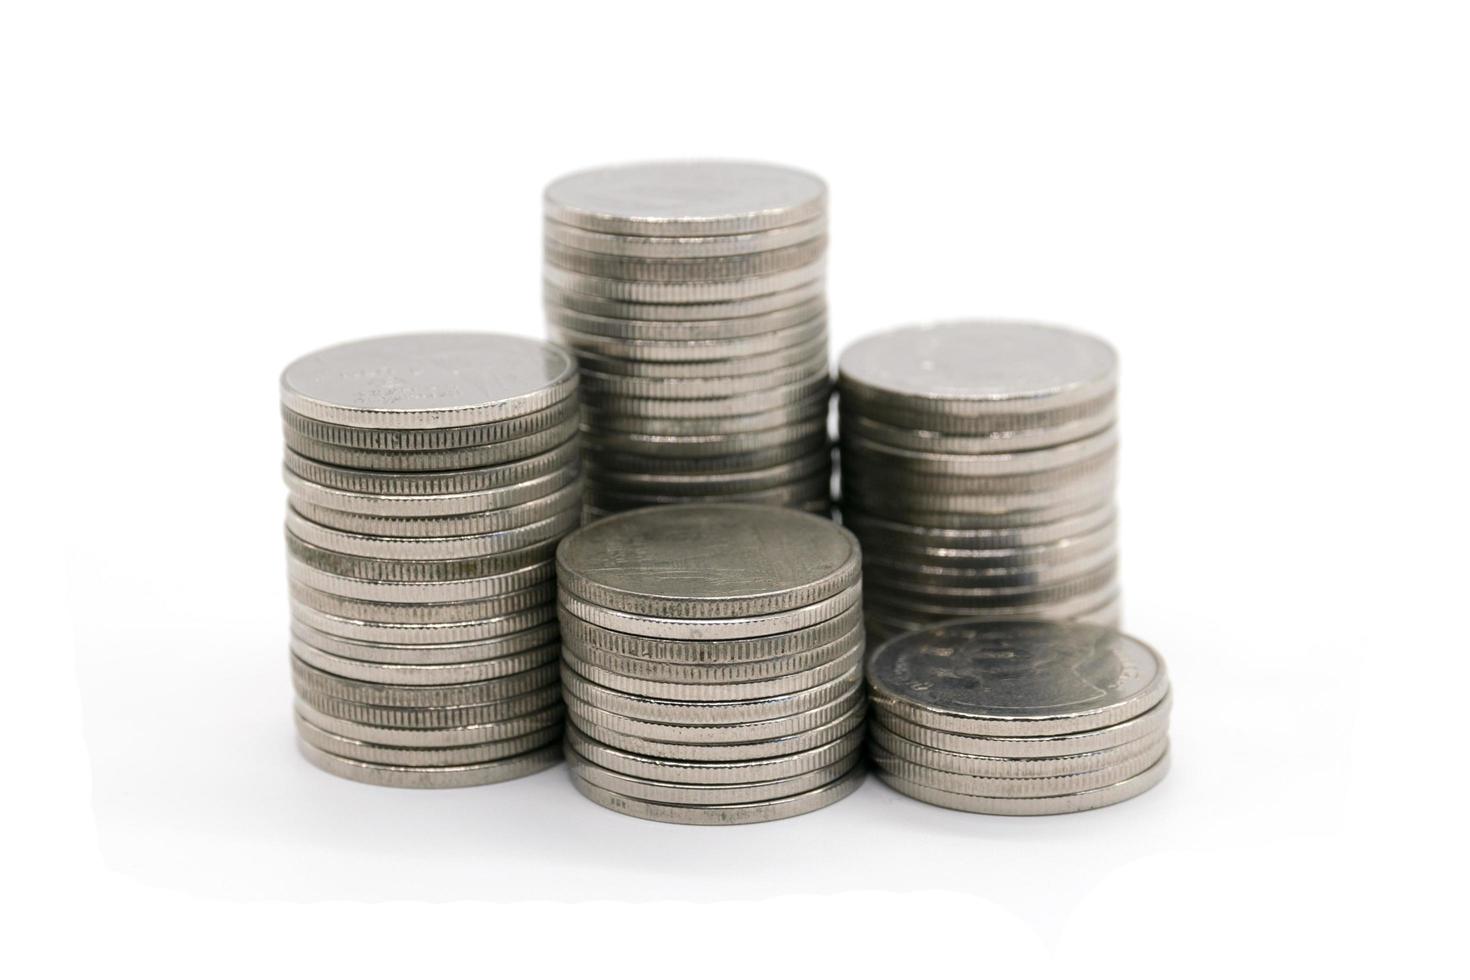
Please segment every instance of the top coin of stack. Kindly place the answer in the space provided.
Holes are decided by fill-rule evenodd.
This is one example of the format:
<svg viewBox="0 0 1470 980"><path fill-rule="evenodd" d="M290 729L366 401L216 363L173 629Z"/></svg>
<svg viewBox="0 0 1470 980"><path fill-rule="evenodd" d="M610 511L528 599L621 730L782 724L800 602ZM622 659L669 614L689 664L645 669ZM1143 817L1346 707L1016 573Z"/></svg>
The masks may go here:
<svg viewBox="0 0 1470 980"><path fill-rule="evenodd" d="M543 341L491 334L417 334L360 341L317 351L288 365L280 379L288 487L287 540L293 619L291 649L302 752L322 769L360 781L407 787L460 786L500 781L548 767L559 760L562 712L557 686L558 631L555 619L554 548L580 521L575 363L569 352Z"/></svg>
<svg viewBox="0 0 1470 980"><path fill-rule="evenodd" d="M727 824L766 821L809 812L845 797L861 781L863 728L861 570L859 547L854 537L828 519L768 505L712 504L645 509L601 519L564 540L557 554L569 762L575 786L591 800L621 812L672 823Z"/></svg>
<svg viewBox="0 0 1470 980"><path fill-rule="evenodd" d="M1163 660L1147 645L1106 627L1078 623L954 621L897 637L874 649L867 666L872 709L870 749L881 779L900 792L929 803L969 812L1008 815L1056 814L1092 809L1129 799L1156 785L1167 771L1170 686Z"/></svg>
<svg viewBox="0 0 1470 980"><path fill-rule="evenodd" d="M745 501L828 511L830 460L826 418L830 390L824 285L827 193L823 181L807 172L757 163L695 161L626 165L574 173L549 184L544 195L545 295L549 334L575 352L581 364L588 515L672 502Z"/></svg>
<svg viewBox="0 0 1470 980"><path fill-rule="evenodd" d="M1117 443L1115 420L1117 358L1109 344L1079 332L1029 323L978 320L895 329L860 340L841 354L838 374L843 521L863 543L870 632L880 637L959 617L1117 620L1115 486Z"/></svg>

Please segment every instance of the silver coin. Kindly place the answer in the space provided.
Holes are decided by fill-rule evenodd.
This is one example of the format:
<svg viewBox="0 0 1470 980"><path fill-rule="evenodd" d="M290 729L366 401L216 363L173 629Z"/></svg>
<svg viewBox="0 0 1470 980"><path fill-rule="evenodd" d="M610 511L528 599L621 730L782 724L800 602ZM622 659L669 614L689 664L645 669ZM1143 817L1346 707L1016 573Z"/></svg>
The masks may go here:
<svg viewBox="0 0 1470 980"><path fill-rule="evenodd" d="M922 555L933 561L949 556L966 561L998 561L1010 564L1028 564L1045 560L1046 555L1063 555L1074 545L1110 543L1116 538L1117 511L1110 503L1093 511L1048 524L1010 528L943 528L916 526L885 520L848 507L842 521L865 545L865 553Z"/></svg>
<svg viewBox="0 0 1470 980"><path fill-rule="evenodd" d="M1076 812L1108 806L1137 796L1157 785L1167 773L1171 759L1167 753L1149 769L1129 779L1101 788L1073 794L1025 799L971 796L923 786L879 770L878 778L893 789L922 802L966 812L995 815L1050 815Z"/></svg>
<svg viewBox="0 0 1470 980"><path fill-rule="evenodd" d="M862 731L866 716L866 705L860 703L845 715L836 720L808 731L752 743L675 743L657 742L592 725L569 706L569 717L580 732L602 744L627 751L663 758L691 761L742 761L786 756L822 746L855 732Z"/></svg>
<svg viewBox="0 0 1470 980"><path fill-rule="evenodd" d="M953 477L998 478L1066 471L1084 462L1116 454L1118 435L1116 427L1109 427L1086 437L1055 446L1021 451L978 453L948 453L892 448L850 433L845 434L843 451L856 461L885 468L896 468L906 473Z"/></svg>
<svg viewBox="0 0 1470 980"><path fill-rule="evenodd" d="M1124 746L1141 745L1163 737L1167 730L1172 708L1172 693L1166 693L1165 697L1152 708L1135 717L1111 726L1073 734L1042 736L981 736L959 735L917 724L887 712L881 704L873 705L871 716L877 725L910 743L961 758L997 757L1012 760L1044 760L1082 757L1090 754L1117 750Z"/></svg>
<svg viewBox="0 0 1470 980"><path fill-rule="evenodd" d="M562 747L557 743L515 757L470 765L431 767L396 766L348 759L322 750L303 740L297 743L304 757L318 768L337 776L373 785L419 789L455 788L492 784L522 777L554 766L562 758Z"/></svg>
<svg viewBox="0 0 1470 980"><path fill-rule="evenodd" d="M390 685L429 686L473 683L507 676L548 664L557 664L560 659L560 646L553 644L490 659L465 663L423 664L378 663L351 659L326 652L294 638L290 648L294 655L315 668L350 679Z"/></svg>
<svg viewBox="0 0 1470 980"><path fill-rule="evenodd" d="M590 602L571 592L573 587L602 593L588 585L586 579L559 582L561 589L560 604L572 615L605 628L647 637L686 640L719 640L771 635L812 626L835 616L861 601L861 587L855 584L843 591L807 605L769 613L715 618L695 618L691 610L705 605L678 604L678 596L666 596L670 607L685 614L677 616L640 615L621 611L599 602ZM734 606L745 598L756 604L785 603L787 594L811 593L825 586L814 574L805 587L790 586L793 577L784 576L770 589L750 589L748 596L737 595L734 588L726 596L708 595L709 607L718 608L716 602L727 602ZM844 565L824 574L824 578L838 577L839 582L849 574ZM649 586L646 598L651 602L657 599L653 586ZM559 570L559 577L565 578L569 573ZM587 570L589 566L580 562L577 567ZM706 592L716 593L713 584ZM631 585L634 578L621 580ZM608 580L616 588L618 580ZM630 593L628 602L637 601Z"/></svg>
<svg viewBox="0 0 1470 980"><path fill-rule="evenodd" d="M539 542L517 550L491 555L451 560L397 560L362 557L316 547L288 532L286 536L288 555L303 564L337 576L387 582L432 582L436 583L487 578L529 567L554 556L557 543L556 539Z"/></svg>
<svg viewBox="0 0 1470 980"><path fill-rule="evenodd" d="M862 604L853 604L836 616L805 628L767 636L741 639L693 641L642 637L605 628L576 617L563 607L559 613L563 641L575 651L593 647L624 658L650 663L693 666L730 665L778 660L822 648L837 641L845 641L862 623Z"/></svg>
<svg viewBox="0 0 1470 980"><path fill-rule="evenodd" d="M603 670L628 677L677 684L715 684L752 682L772 679L812 669L830 661L864 641L863 628L859 622L846 634L820 646L776 658L725 663L674 663L618 654L564 635L563 642L578 660Z"/></svg>
<svg viewBox="0 0 1470 980"><path fill-rule="evenodd" d="M749 681L733 681L718 683L678 683L655 681L628 676L603 669L587 662L564 647L563 662L566 667L587 680L604 688L644 697L689 701L707 701L751 700L789 694L816 687L843 676L862 663L865 647L861 641L847 651L818 666L776 677Z"/></svg>
<svg viewBox="0 0 1470 980"><path fill-rule="evenodd" d="M816 399L830 391L830 378L824 362L815 365L805 377L759 390L726 396L675 398L656 398L613 395L591 390L585 402L583 417L595 422L606 413L636 418L677 419L727 418L731 416L760 414Z"/></svg>
<svg viewBox="0 0 1470 980"><path fill-rule="evenodd" d="M819 345L798 362L770 367L763 371L738 373L720 371L718 364L707 369L712 372L706 376L660 377L601 372L588 365L583 368L582 380L589 402L607 398L637 398L682 400L719 398L750 394L802 382L816 374L828 372L826 345Z"/></svg>
<svg viewBox="0 0 1470 980"><path fill-rule="evenodd" d="M1116 487L1116 473L1110 465L1100 473L1056 487L1031 492L972 494L949 492L920 493L910 489L898 489L867 477L855 478L845 470L842 475L842 497L858 509L914 524L928 523L934 526L970 526L991 527L1026 526L1048 522L1094 510L1110 501Z"/></svg>
<svg viewBox="0 0 1470 980"><path fill-rule="evenodd" d="M588 481L596 487L599 493L638 494L684 498L727 498L796 485L830 476L831 452L825 444L820 445L795 459L750 471L706 473L682 471L659 473L606 470L589 461L587 468Z"/></svg>
<svg viewBox="0 0 1470 980"><path fill-rule="evenodd" d="M861 554L855 536L833 523L793 511L744 505L712 504L636 512L609 518L571 534L557 550L558 580L562 590L607 608L642 615L697 619L757 615L797 609L843 593L859 582Z"/></svg>
<svg viewBox="0 0 1470 980"><path fill-rule="evenodd" d="M539 648L558 641L559 630L558 623L550 622L531 627L521 632L483 640L426 644L395 644L347 639L314 629L297 619L292 622L291 632L293 638L325 653L350 660L377 664L415 666L464 665L493 660Z"/></svg>
<svg viewBox="0 0 1470 980"><path fill-rule="evenodd" d="M583 371L614 378L637 378L662 381L757 375L788 368L820 355L825 356L828 348L828 337L824 328L801 336L791 344L763 351L743 352L712 359L646 360L638 356L640 348L634 347L622 356L607 356L572 346ZM682 353L689 345L675 345ZM640 346L645 352L651 345L645 342ZM822 327L824 322L818 319L817 326Z"/></svg>
<svg viewBox="0 0 1470 980"><path fill-rule="evenodd" d="M652 757L607 746L588 737L570 722L566 730L567 745L580 756L605 769L640 778L696 785L717 785L758 782L801 775L834 764L861 747L863 732L859 729L833 742L789 755L742 761L692 761Z"/></svg>
<svg viewBox="0 0 1470 980"><path fill-rule="evenodd" d="M869 592L885 601L907 604L916 608L979 608L1041 605L1068 600L1078 595L1094 593L1113 584L1117 576L1117 557L1105 551L1101 561L1089 562L1084 572L1054 582L1024 581L1031 576L1014 576L1023 580L1017 585L1002 581L976 580L940 584L933 578L909 574L873 574L868 583Z"/></svg>
<svg viewBox="0 0 1470 980"><path fill-rule="evenodd" d="M761 358L788 357L788 352L827 341L827 317L820 313L792 326L744 337L701 340L652 340L591 333L550 322L548 329L556 340L573 351L579 362L610 372L640 370L655 376L674 376L676 370L695 370L697 366L725 363L745 371L751 361Z"/></svg>
<svg viewBox="0 0 1470 980"><path fill-rule="evenodd" d="M813 513L831 519L832 517L830 499L823 495L819 498L794 502L783 502L779 505L788 506L809 513ZM608 510L584 504L584 523L589 523L612 515L619 512L622 508Z"/></svg>
<svg viewBox="0 0 1470 980"><path fill-rule="evenodd" d="M929 556L884 549L864 551L864 567L869 583L882 579L942 586L999 586L1048 585L1069 580L1117 560L1116 535L1110 527L1093 538L1077 542L1075 546L993 553L983 558L975 558L965 553Z"/></svg>
<svg viewBox="0 0 1470 980"><path fill-rule="evenodd" d="M887 729L877 711L869 716L869 741L871 746L914 765L937 771L993 778L1049 778L1097 771L1149 753L1161 751L1166 737L1162 732L1096 751L1055 757L1012 758L966 754L935 749L907 739Z"/></svg>
<svg viewBox="0 0 1470 980"><path fill-rule="evenodd" d="M819 277L782 291L742 298L699 302L647 302L605 297L562 288L543 280L543 297L549 319L561 321L566 313L636 321L676 321L699 322L721 320L745 320L799 308L809 308L815 300L825 305L825 280Z"/></svg>
<svg viewBox="0 0 1470 980"><path fill-rule="evenodd" d="M570 415L552 427L500 443L435 452L403 452L366 450L315 441L288 429L284 433L285 445L292 451L313 460L341 467L398 472L454 470L496 466L548 452L577 437L579 416Z"/></svg>
<svg viewBox="0 0 1470 980"><path fill-rule="evenodd" d="M580 466L572 462L562 468L519 484L488 491L448 494L378 494L341 490L305 480L283 467L283 478L290 492L291 501L311 517L311 509L321 514L337 515L335 521L323 520L318 522L340 527L347 517L362 522L377 520L444 521L447 528L456 519L468 522L465 526L472 527L475 521L494 521L492 515L512 511L519 507L538 507L540 502L572 487L580 495ZM343 528L370 530L365 522L362 528Z"/></svg>
<svg viewBox="0 0 1470 980"><path fill-rule="evenodd" d="M650 259L624 256L613 256L561 245L553 241L546 241L543 250L544 261L550 266L577 274L635 282L664 283L680 283L694 281L725 281L777 274L806 266L821 259L826 253L827 239L820 237L777 249L737 255Z"/></svg>
<svg viewBox="0 0 1470 980"><path fill-rule="evenodd" d="M663 237L677 236L740 235L804 223L826 215L826 184L813 174L783 166L747 162L703 160L638 163L580 171L559 178L547 186L543 199L546 219L595 232Z"/></svg>
<svg viewBox="0 0 1470 980"><path fill-rule="evenodd" d="M1116 450L1112 449L1057 468L1016 475L961 476L919 473L890 461L865 460L844 447L842 460L844 481L875 496L886 493L907 499L950 496L955 497L994 498L1003 506L1013 501L1014 509L1041 506L1116 479Z"/></svg>
<svg viewBox="0 0 1470 980"><path fill-rule="evenodd" d="M599 474L621 471L705 475L769 468L822 453L828 461L827 468L830 473L830 451L824 419L814 418L809 422L770 432L754 432L745 437L721 437L676 441L661 437L650 437L640 444L630 440L622 444L637 446L634 452L628 452L589 444L587 455L590 467Z"/></svg>
<svg viewBox="0 0 1470 980"><path fill-rule="evenodd" d="M326 715L371 726L393 728L430 729L461 728L506 720L542 709L560 702L559 688L553 684L535 691L493 702L438 708L405 708L365 704L331 697L298 685L295 691L299 700Z"/></svg>
<svg viewBox="0 0 1470 980"><path fill-rule="evenodd" d="M316 727L331 734L354 740L391 747L441 749L479 745L520 737L549 729L561 732L565 712L563 706L558 702L523 715L495 722L458 727L420 729L374 726L332 717L298 700L294 703L297 715Z"/></svg>
<svg viewBox="0 0 1470 980"><path fill-rule="evenodd" d="M1100 339L1068 329L1013 321L965 321L899 328L866 337L847 348L838 363L844 401L864 414L881 418L873 408L913 411L917 407L933 417L952 416L988 419L998 415L1025 418L1055 416L1063 422L1070 410L1113 392L1117 382L1117 356L1111 347ZM893 424L904 424L902 420L883 418Z"/></svg>
<svg viewBox="0 0 1470 980"><path fill-rule="evenodd" d="M859 437L885 446L922 452L958 454L1013 453L1053 447L1089 437L1114 425L1117 417L1115 400L1109 398L1104 400L1089 414L1055 425L1018 431L989 429L973 434L951 434L882 422L864 415L848 403L843 403L839 418L839 428L845 437ZM977 428L973 421L960 428Z"/></svg>
<svg viewBox="0 0 1470 980"><path fill-rule="evenodd" d="M595 440L607 433L629 433L635 435L689 437L721 435L725 436L769 430L808 420L815 416L826 417L830 395L824 386L810 395L763 412L693 418L660 418L619 414L592 404L584 404L582 430Z"/></svg>
<svg viewBox="0 0 1470 980"><path fill-rule="evenodd" d="M595 803L618 812L652 821L705 826L714 825L738 825L773 821L806 814L840 801L855 791L865 777L865 769L856 766L842 777L823 787L793 796L752 803L709 805L685 805L662 803L625 797L592 784L573 772L572 781L579 792Z"/></svg>
<svg viewBox="0 0 1470 980"><path fill-rule="evenodd" d="M759 232L714 236L629 235L590 231L549 219L544 221L544 241L604 255L634 257L648 259L681 259L745 255L776 250L825 236L827 229L826 216L819 216L807 221Z"/></svg>
<svg viewBox="0 0 1470 980"><path fill-rule="evenodd" d="M849 692L839 699L795 715L760 721L738 723L731 725L678 725L641 721L598 708L564 691L563 695L570 714L583 730L598 738L597 731L608 731L623 736L643 739L655 744L671 742L689 744L708 743L712 744L764 742L813 731L833 723L864 706L865 694L861 684L854 684Z"/></svg>
<svg viewBox="0 0 1470 980"><path fill-rule="evenodd" d="M742 700L719 700L712 698L696 701L684 701L626 693L596 684L578 673L564 659L562 681L567 695L605 710L638 720L674 724L739 724L797 715L848 696L855 682L861 682L861 666L826 683L789 694Z"/></svg>
<svg viewBox="0 0 1470 980"><path fill-rule="evenodd" d="M579 412L579 401L574 395L544 410L482 425L431 428L385 429L331 424L297 414L286 408L281 409L285 430L317 442L372 451L413 452L445 452L518 439L552 428Z"/></svg>
<svg viewBox="0 0 1470 980"><path fill-rule="evenodd" d="M459 709L502 701L537 691L557 681L560 667L555 663L538 665L520 673L469 683L427 686L423 685L407 686L360 681L331 674L314 667L293 655L291 667L297 690L305 696L310 695L390 708L419 709Z"/></svg>
<svg viewBox="0 0 1470 980"><path fill-rule="evenodd" d="M616 312L605 314L583 312L553 303L546 306L547 323L553 327L623 342L683 343L746 341L765 336L781 337L782 332L825 319L826 301L821 288L803 287L804 298L766 312L743 316L732 315L729 304L719 304L716 314L705 319L680 316L691 311L676 309L671 317L665 308L653 319L631 319Z"/></svg>
<svg viewBox="0 0 1470 980"><path fill-rule="evenodd" d="M887 641L874 650L866 665L872 699L885 713L958 734L985 735L1057 735L1102 728L1136 717L1159 702L1168 690L1167 672L1159 655L1140 641L1108 629L1080 624L952 622Z"/></svg>
<svg viewBox="0 0 1470 980"><path fill-rule="evenodd" d="M604 769L583 758L568 747L566 757L570 772L587 783L618 796L658 803L682 805L722 805L760 802L794 795L819 788L863 766L859 755L848 756L829 766L796 776L753 783L700 786L634 777Z"/></svg>
<svg viewBox="0 0 1470 980"><path fill-rule="evenodd" d="M825 509L829 503L830 474L819 468L813 475L788 484L779 484L766 489L743 492L716 493L706 492L696 494L673 491L662 493L629 493L620 488L608 488L591 481L584 500L584 524L588 523L585 509L601 510L609 514L659 505L678 504L753 504L809 510L816 504Z"/></svg>
<svg viewBox="0 0 1470 980"><path fill-rule="evenodd" d="M462 513L511 505L544 493L539 482L549 477L565 477L576 472L580 449L576 440L569 440L539 455L498 465L439 472L374 472L317 462L287 448L285 455L285 467L288 473L313 484L351 494L422 498L444 496L460 498L469 503L465 510L445 510L441 513Z"/></svg>
<svg viewBox="0 0 1470 980"><path fill-rule="evenodd" d="M1052 621L1072 621L1116 628L1118 624L1120 601L1116 586L1111 584L1095 593L1090 593L1050 604L1015 607L990 607L967 614L965 618L978 618L996 622L1007 622L1033 620ZM913 608L889 604L883 594L879 593L868 602L866 623L872 640L887 639L898 634L926 629L933 625L957 618L954 609L933 607Z"/></svg>
<svg viewBox="0 0 1470 980"><path fill-rule="evenodd" d="M735 301L777 295L822 279L825 274L825 260L820 257L802 266L784 271L738 279L717 279L700 281L654 282L609 278L573 272L548 264L543 266L543 282L563 296L570 293L638 304L698 304Z"/></svg>
<svg viewBox="0 0 1470 980"><path fill-rule="evenodd" d="M332 424L378 428L426 428L487 424L544 410L568 398L577 387L576 363L569 353L555 345L534 339L487 333L423 333L360 340L317 351L289 364L281 375L281 404L294 413Z"/></svg>
<svg viewBox="0 0 1470 980"><path fill-rule="evenodd" d="M1066 775L1027 777L996 777L957 773L933 769L904 760L875 747L869 754L876 769L914 784L938 790L972 796L1011 798L1041 798L1079 793L1102 788L1136 776L1154 765L1167 751L1167 740L1162 740L1146 752L1094 770Z"/></svg>
<svg viewBox="0 0 1470 980"><path fill-rule="evenodd" d="M967 512L962 510L943 511L910 507L907 501L898 503L888 500L876 501L884 513L875 513L847 487L843 488L842 510L845 523L854 523L863 517L907 527L924 527L936 532L1011 534L1044 539L1054 527L1073 520L1084 520L1104 509L1113 506L1114 486L1107 483L1080 491L1077 496L1043 507L1014 510L994 510ZM942 504L943 498L934 498Z"/></svg>
<svg viewBox="0 0 1470 980"><path fill-rule="evenodd" d="M554 561L548 559L530 564L525 567L478 578L438 582L396 582L337 574L312 567L293 556L288 555L288 571L290 579L317 590L348 598L397 603L446 603L465 602L517 592L553 578L555 573Z"/></svg>
<svg viewBox="0 0 1470 980"><path fill-rule="evenodd" d="M575 478L548 494L519 504L503 508L441 516L415 516L368 514L320 506L293 493L290 499L290 507L309 521L338 531L390 538L430 538L465 536L498 533L529 526L571 510L580 510L582 491L581 478Z"/></svg>
<svg viewBox="0 0 1470 980"><path fill-rule="evenodd" d="M372 602L333 595L291 580L289 584L291 600L319 613L343 619L382 624L455 624L490 619L552 603L556 597L555 582L546 581L522 590L504 595L456 603L396 603Z"/></svg>
<svg viewBox="0 0 1470 980"><path fill-rule="evenodd" d="M523 551L530 547L562 537L580 525L581 518L579 505L529 525L488 533L438 537L389 537L338 530L312 521L288 507L286 521L287 530L298 539L314 547L341 554L388 561L445 561L476 560L495 555Z"/></svg>
<svg viewBox="0 0 1470 980"><path fill-rule="evenodd" d="M324 752L350 760L375 764L416 768L473 765L504 759L561 742L563 735L560 725L553 725L536 732L500 741L441 748L410 748L380 745L339 736L313 725L298 714L295 719L298 735L303 741Z"/></svg>

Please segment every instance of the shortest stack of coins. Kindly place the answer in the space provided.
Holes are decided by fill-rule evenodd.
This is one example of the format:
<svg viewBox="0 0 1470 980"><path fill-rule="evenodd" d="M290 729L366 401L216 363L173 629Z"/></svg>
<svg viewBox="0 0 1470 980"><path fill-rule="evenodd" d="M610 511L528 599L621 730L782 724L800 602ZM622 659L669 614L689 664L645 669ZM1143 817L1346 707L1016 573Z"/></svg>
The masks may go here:
<svg viewBox="0 0 1470 980"><path fill-rule="evenodd" d="M567 758L577 790L605 807L644 818L685 824L737 824L773 820L809 812L846 797L862 780L861 747L866 706L862 685L861 569L859 547L853 536L828 520L793 510L745 504L691 504L641 510L606 518L566 538L558 552L564 695L568 711Z"/></svg>
<svg viewBox="0 0 1470 980"><path fill-rule="evenodd" d="M662 503L744 501L829 512L831 458L827 427L830 386L824 284L827 220L825 183L809 173L781 166L725 161L681 161L608 167L571 174L553 182L545 192L545 299L550 335L574 351L581 362L588 514L594 516Z"/></svg>
<svg viewBox="0 0 1470 980"><path fill-rule="evenodd" d="M972 620L944 624L891 639L874 650L867 667L872 708L871 753L881 780L903 794L925 802L962 811L1002 815L1058 814L1098 808L1135 797L1157 784L1167 772L1170 690L1164 663L1155 651L1137 640L1105 627L1076 623L1000 623Z"/></svg>
<svg viewBox="0 0 1470 980"><path fill-rule="evenodd" d="M1115 421L1117 358L1108 343L1075 331L1028 323L978 320L894 329L859 341L845 350L838 363L843 522L863 541L870 631L879 638L953 618L1078 619L1112 624L1118 617L1115 487L1117 444Z"/></svg>
<svg viewBox="0 0 1470 980"><path fill-rule="evenodd" d="M301 752L321 769L358 781L404 787L453 787L498 782L546 768L559 760L563 710L559 704L554 571L555 546L580 522L575 361L568 352L538 340L491 334L417 334L360 341L318 351L288 365L281 378L288 488L287 543L292 612L292 664Z"/></svg>

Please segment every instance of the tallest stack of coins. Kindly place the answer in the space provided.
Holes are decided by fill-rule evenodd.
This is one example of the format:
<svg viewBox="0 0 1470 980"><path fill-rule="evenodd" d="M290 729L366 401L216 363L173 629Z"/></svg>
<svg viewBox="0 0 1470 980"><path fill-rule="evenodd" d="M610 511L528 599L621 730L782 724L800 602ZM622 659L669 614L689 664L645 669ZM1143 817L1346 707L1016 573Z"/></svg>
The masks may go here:
<svg viewBox="0 0 1470 980"><path fill-rule="evenodd" d="M497 782L551 766L559 759L563 712L557 690L558 631L555 616L554 551L580 521L575 363L568 352L541 341L493 334L419 334L360 341L318 351L288 365L281 380L288 488L287 541L292 604L292 664L301 750L311 762L330 772L360 781L405 787L447 787Z"/></svg>
<svg viewBox="0 0 1470 980"><path fill-rule="evenodd" d="M742 501L828 511L831 457L826 426L830 389L824 284L827 197L825 183L809 173L765 164L704 161L629 165L578 172L551 183L544 194L544 285L549 334L575 352L581 364L588 515L594 516L660 503Z"/></svg>
<svg viewBox="0 0 1470 980"><path fill-rule="evenodd" d="M954 618L1117 620L1116 518L1113 502L1117 447L1116 412L1117 360L1109 344L1080 332L1030 323L979 320L902 328L867 337L842 352L838 374L843 521L863 543L869 632L880 638Z"/></svg>

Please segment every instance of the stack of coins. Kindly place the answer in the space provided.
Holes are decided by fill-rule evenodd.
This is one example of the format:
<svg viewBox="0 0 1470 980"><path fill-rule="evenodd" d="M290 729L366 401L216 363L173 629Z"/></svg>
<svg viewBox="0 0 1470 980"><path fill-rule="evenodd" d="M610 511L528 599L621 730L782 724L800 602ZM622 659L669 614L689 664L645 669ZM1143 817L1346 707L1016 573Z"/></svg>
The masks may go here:
<svg viewBox="0 0 1470 980"><path fill-rule="evenodd" d="M550 335L575 352L582 366L583 431L589 517L661 503L739 501L829 511L831 457L827 429L830 388L824 285L827 197L824 182L809 173L763 164L706 161L629 165L575 173L551 183L545 192L545 298Z"/></svg>
<svg viewBox="0 0 1470 980"><path fill-rule="evenodd" d="M580 520L577 375L572 355L543 341L491 334L417 334L354 342L312 353L286 367L281 380L288 485L287 542L292 612L292 662L301 750L311 762L332 773L364 782L407 787L451 787L498 782L551 766L560 758L563 713L558 688L559 637L555 615L554 550Z"/></svg>
<svg viewBox="0 0 1470 980"><path fill-rule="evenodd" d="M861 562L858 542L834 522L793 510L745 504L693 504L640 510L603 519L566 538L557 554L569 766L578 791L602 806L648 819L687 824L754 823L810 812L847 796L862 780L861 748L866 707L862 684Z"/></svg>
<svg viewBox="0 0 1470 980"><path fill-rule="evenodd" d="M978 321L899 328L860 340L841 354L838 373L843 522L863 541L869 632L880 638L954 618L1072 619L1115 624L1118 614L1115 487L1117 443L1115 422L1116 356L1109 344L1088 335L1038 324Z"/></svg>
<svg viewBox="0 0 1470 980"><path fill-rule="evenodd" d="M943 624L889 640L874 650L867 667L872 702L871 753L881 780L900 792L928 803L969 812L1005 815L1057 814L1097 808L1132 798L1157 784L1167 772L1170 689L1163 661L1149 646L1106 627L1076 623L1002 623L974 620Z"/></svg>

